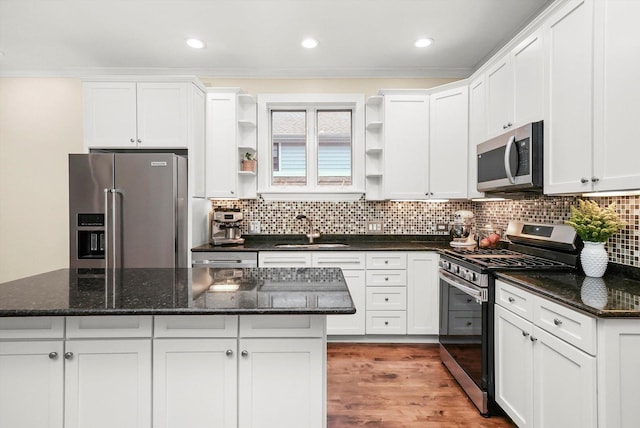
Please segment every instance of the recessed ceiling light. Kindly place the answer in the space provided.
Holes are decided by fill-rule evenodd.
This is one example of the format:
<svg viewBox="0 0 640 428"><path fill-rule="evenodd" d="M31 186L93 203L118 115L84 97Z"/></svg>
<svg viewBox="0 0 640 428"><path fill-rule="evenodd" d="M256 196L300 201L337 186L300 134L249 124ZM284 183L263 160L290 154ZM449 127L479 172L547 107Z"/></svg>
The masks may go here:
<svg viewBox="0 0 640 428"><path fill-rule="evenodd" d="M317 47L319 43L316 39L311 38L307 38L303 40L301 44L304 48L311 49Z"/></svg>
<svg viewBox="0 0 640 428"><path fill-rule="evenodd" d="M201 49L205 47L206 46L204 42L198 39L191 38L186 40L186 44L191 47L197 49Z"/></svg>
<svg viewBox="0 0 640 428"><path fill-rule="evenodd" d="M414 46L420 48L421 48L429 46L433 43L433 39L429 38L422 38L415 41Z"/></svg>

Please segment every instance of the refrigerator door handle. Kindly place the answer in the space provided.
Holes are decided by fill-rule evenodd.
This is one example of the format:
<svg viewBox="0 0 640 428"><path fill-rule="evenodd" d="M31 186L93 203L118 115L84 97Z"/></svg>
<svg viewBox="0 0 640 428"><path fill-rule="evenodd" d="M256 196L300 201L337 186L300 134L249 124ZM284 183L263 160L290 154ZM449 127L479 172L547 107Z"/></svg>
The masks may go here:
<svg viewBox="0 0 640 428"><path fill-rule="evenodd" d="M109 230L109 200L108 196L111 191L112 190L108 188L104 188L104 243L105 265L105 269L109 269L109 251L110 247Z"/></svg>
<svg viewBox="0 0 640 428"><path fill-rule="evenodd" d="M116 213L117 213L116 207L117 199L117 194L122 193L121 189L114 188L110 190L112 195L112 213L111 217L112 225L112 241L113 269L118 268L117 261L118 242L117 239L117 222L116 224L117 217Z"/></svg>

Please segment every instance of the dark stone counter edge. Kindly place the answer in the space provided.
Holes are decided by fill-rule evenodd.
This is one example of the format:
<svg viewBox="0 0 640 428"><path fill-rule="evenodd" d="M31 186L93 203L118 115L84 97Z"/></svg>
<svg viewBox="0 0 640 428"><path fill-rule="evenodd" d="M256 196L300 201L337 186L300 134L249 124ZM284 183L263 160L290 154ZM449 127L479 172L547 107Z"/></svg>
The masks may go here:
<svg viewBox="0 0 640 428"><path fill-rule="evenodd" d="M602 310L583 304L578 303L572 300L565 299L552 293L545 289L534 285L524 280L511 276L507 273L496 273L496 277L504 280L514 285L538 295L547 298L551 301L599 318L640 318L640 313L637 311L613 310Z"/></svg>
<svg viewBox="0 0 640 428"><path fill-rule="evenodd" d="M307 308L293 309L249 309L245 310L241 309L163 309L135 309L130 310L122 309L71 309L22 310L0 309L0 318L5 317L23 317L46 316L103 316L107 315L112 316L125 315L129 316L136 315L348 315L356 313L356 307L350 308L321 308L316 310Z"/></svg>
<svg viewBox="0 0 640 428"><path fill-rule="evenodd" d="M350 245L346 247L324 248L290 248L276 247L280 244L304 244L309 243L305 235L291 235L273 234L271 235L243 235L245 243L241 245L223 245L215 246L211 244L205 244L197 246L191 249L192 252L210 252L214 251L233 252L264 251L435 251L450 248L450 235L323 235L314 243L342 243Z"/></svg>

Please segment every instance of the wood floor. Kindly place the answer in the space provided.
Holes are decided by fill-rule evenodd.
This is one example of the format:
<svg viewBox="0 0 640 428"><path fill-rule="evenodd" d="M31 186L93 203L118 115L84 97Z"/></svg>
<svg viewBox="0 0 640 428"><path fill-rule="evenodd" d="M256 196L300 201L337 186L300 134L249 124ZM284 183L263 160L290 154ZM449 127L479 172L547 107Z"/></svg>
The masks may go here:
<svg viewBox="0 0 640 428"><path fill-rule="evenodd" d="M438 345L434 344L373 344L329 343L328 348L328 428L356 427L387 428L405 428L484 427L488 428L515 427L507 418L499 417L483 418L440 361Z"/></svg>

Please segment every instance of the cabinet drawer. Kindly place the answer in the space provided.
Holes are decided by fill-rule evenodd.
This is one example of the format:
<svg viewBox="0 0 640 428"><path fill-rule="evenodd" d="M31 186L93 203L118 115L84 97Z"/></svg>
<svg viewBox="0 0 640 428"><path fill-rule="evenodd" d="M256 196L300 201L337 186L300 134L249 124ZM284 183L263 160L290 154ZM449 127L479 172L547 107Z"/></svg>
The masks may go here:
<svg viewBox="0 0 640 428"><path fill-rule="evenodd" d="M189 337L200 337L204 338L219 337L237 337L238 329L238 316L234 315L204 315L174 316L154 316L154 337L170 338Z"/></svg>
<svg viewBox="0 0 640 428"><path fill-rule="evenodd" d="M495 297L496 303L509 310L519 315L529 321L532 321L533 313L533 295L528 292L499 280L495 280Z"/></svg>
<svg viewBox="0 0 640 428"><path fill-rule="evenodd" d="M64 338L64 317L4 317L0 319L0 339L43 339Z"/></svg>
<svg viewBox="0 0 640 428"><path fill-rule="evenodd" d="M368 252L366 258L366 265L367 269L406 269L407 265L407 258L406 253L400 252Z"/></svg>
<svg viewBox="0 0 640 428"><path fill-rule="evenodd" d="M481 334L482 330L481 311L450 311L448 314L448 325L449 327L448 334L453 335L477 335Z"/></svg>
<svg viewBox="0 0 640 428"><path fill-rule="evenodd" d="M365 268L365 254L361 252L339 251L341 252L327 252L321 251L321 252L312 252L312 267L335 267L340 268L343 270L361 270Z"/></svg>
<svg viewBox="0 0 640 428"><path fill-rule="evenodd" d="M391 335L396 334L406 334L406 311L367 311L366 330L366 334L387 334Z"/></svg>
<svg viewBox="0 0 640 428"><path fill-rule="evenodd" d="M264 251L259 253L259 267L264 267L268 268L273 267L311 267L311 252L286 251Z"/></svg>
<svg viewBox="0 0 640 428"><path fill-rule="evenodd" d="M374 271L367 270L366 275L366 286L406 286L407 282L407 274L405 270L372 270Z"/></svg>
<svg viewBox="0 0 640 428"><path fill-rule="evenodd" d="M319 315L246 315L240 317L240 337L323 337L325 333L325 316Z"/></svg>
<svg viewBox="0 0 640 428"><path fill-rule="evenodd" d="M406 287L367 287L366 308L372 310L406 310Z"/></svg>
<svg viewBox="0 0 640 428"><path fill-rule="evenodd" d="M67 338L93 338L114 337L118 338L141 337L151 337L152 333L152 316L78 316L78 317L66 317L66 332Z"/></svg>
<svg viewBox="0 0 640 428"><path fill-rule="evenodd" d="M545 299L538 296L534 296L534 324L561 339L592 355L596 355L596 319Z"/></svg>

